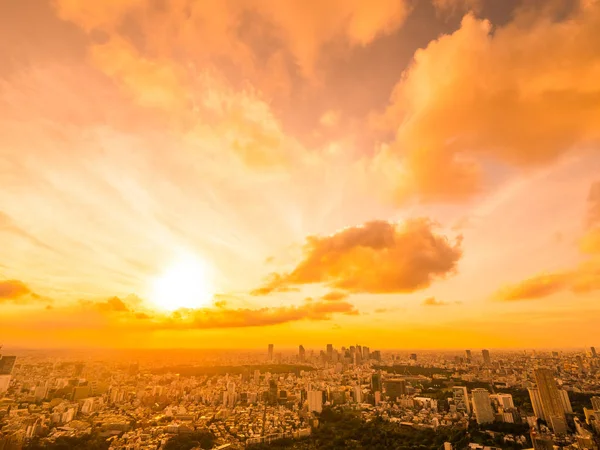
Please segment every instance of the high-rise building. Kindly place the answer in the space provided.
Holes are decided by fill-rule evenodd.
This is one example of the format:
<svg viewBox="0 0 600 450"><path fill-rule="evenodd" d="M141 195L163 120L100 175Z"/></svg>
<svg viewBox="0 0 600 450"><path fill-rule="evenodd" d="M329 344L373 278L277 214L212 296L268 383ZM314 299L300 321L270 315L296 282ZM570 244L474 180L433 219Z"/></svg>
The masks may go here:
<svg viewBox="0 0 600 450"><path fill-rule="evenodd" d="M269 344L268 347L268 361L273 361L274 344Z"/></svg>
<svg viewBox="0 0 600 450"><path fill-rule="evenodd" d="M403 379L389 379L384 382L385 390L387 395L390 400L394 401L398 398L403 396L407 394L406 387L406 381Z"/></svg>
<svg viewBox="0 0 600 450"><path fill-rule="evenodd" d="M382 392L383 388L382 382L382 378L380 373L374 373L371 378L371 389L373 393L378 392Z"/></svg>
<svg viewBox="0 0 600 450"><path fill-rule="evenodd" d="M594 359L595 357L596 359L597 355L595 347L590 347L591 355Z"/></svg>
<svg viewBox="0 0 600 450"><path fill-rule="evenodd" d="M305 349L303 346L304 345L299 345L299 355L298 353L299 361L301 362L305 362L306 358L306 354Z"/></svg>
<svg viewBox="0 0 600 450"><path fill-rule="evenodd" d="M323 399L323 395L322 391L308 391L308 407L309 411L322 412Z"/></svg>
<svg viewBox="0 0 600 450"><path fill-rule="evenodd" d="M331 344L327 344L327 348L326 353L327 357L327 361L332 362L333 360L333 345Z"/></svg>
<svg viewBox="0 0 600 450"><path fill-rule="evenodd" d="M16 361L16 356L4 356L0 355L0 375L11 375Z"/></svg>
<svg viewBox="0 0 600 450"><path fill-rule="evenodd" d="M531 403L536 417L546 421L546 417L543 408L540 393L538 387L528 389L529 394Z"/></svg>
<svg viewBox="0 0 600 450"><path fill-rule="evenodd" d="M363 360L368 361L370 358L370 351L369 347L363 346Z"/></svg>
<svg viewBox="0 0 600 450"><path fill-rule="evenodd" d="M269 399L269 403L273 405L277 404L278 396L278 388L277 383L275 380L271 379L269 382L269 393L268 395Z"/></svg>
<svg viewBox="0 0 600 450"><path fill-rule="evenodd" d="M362 389L360 386L355 386L353 390L354 392L354 399L356 403L361 403L363 402L363 398Z"/></svg>
<svg viewBox="0 0 600 450"><path fill-rule="evenodd" d="M465 349L466 358L467 362L471 362L472 358L472 355L471 350L467 349L466 351Z"/></svg>
<svg viewBox="0 0 600 450"><path fill-rule="evenodd" d="M595 396L591 398L592 409L595 411L600 411L600 397L596 396Z"/></svg>
<svg viewBox="0 0 600 450"><path fill-rule="evenodd" d="M410 360L415 361L417 361L417 355L416 353L412 353L410 356Z"/></svg>
<svg viewBox="0 0 600 450"><path fill-rule="evenodd" d="M471 391L473 406L473 410L475 414L476 418L478 424L490 423L494 421L494 413L491 404L489 393L486 389L478 388Z"/></svg>
<svg viewBox="0 0 600 450"><path fill-rule="evenodd" d="M560 396L562 405L563 407L563 411L566 413L572 414L573 412L572 406L568 395L567 391L563 390L564 389L559 389Z"/></svg>
<svg viewBox="0 0 600 450"><path fill-rule="evenodd" d="M465 386L453 386L453 395L454 403L456 407L457 411L461 411L470 414L471 410L468 396L467 387Z"/></svg>
<svg viewBox="0 0 600 450"><path fill-rule="evenodd" d="M490 353L488 350L484 349L482 351L482 355L484 364L489 365L491 361L490 354Z"/></svg>
<svg viewBox="0 0 600 450"><path fill-rule="evenodd" d="M7 391L10 385L12 371L14 367L16 360L16 356L4 356L0 355L0 394L1 394Z"/></svg>
<svg viewBox="0 0 600 450"><path fill-rule="evenodd" d="M541 400L543 411L544 411L545 419L552 428L555 433L559 433L563 430L557 430L552 423L561 424L559 419L565 420L565 414L562 397L553 376L552 371L548 369L541 368L535 370L534 373Z"/></svg>

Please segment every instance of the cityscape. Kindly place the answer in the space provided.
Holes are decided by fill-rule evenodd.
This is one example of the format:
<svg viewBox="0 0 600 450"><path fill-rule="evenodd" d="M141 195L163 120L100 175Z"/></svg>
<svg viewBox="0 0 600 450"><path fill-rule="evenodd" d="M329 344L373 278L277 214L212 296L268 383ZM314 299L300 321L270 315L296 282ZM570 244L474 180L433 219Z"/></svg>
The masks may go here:
<svg viewBox="0 0 600 450"><path fill-rule="evenodd" d="M600 450L600 0L0 0L0 450Z"/></svg>
<svg viewBox="0 0 600 450"><path fill-rule="evenodd" d="M4 353L0 359L0 450L39 448L94 448L139 450L181 448L254 449L273 448L340 448L348 446L345 435L357 432L351 429L338 430L342 442L319 443L325 428L335 429L336 419L344 424L359 420L368 436L358 436L374 448L511 449L597 449L600 429L600 360L594 347L581 351L508 351L418 352L384 352L359 345L336 348L330 344L318 350L277 351L275 344L269 344L265 352L216 351L208 352L186 351L100 353L55 351L23 351L19 357ZM383 445L369 424L398 430L390 444Z"/></svg>

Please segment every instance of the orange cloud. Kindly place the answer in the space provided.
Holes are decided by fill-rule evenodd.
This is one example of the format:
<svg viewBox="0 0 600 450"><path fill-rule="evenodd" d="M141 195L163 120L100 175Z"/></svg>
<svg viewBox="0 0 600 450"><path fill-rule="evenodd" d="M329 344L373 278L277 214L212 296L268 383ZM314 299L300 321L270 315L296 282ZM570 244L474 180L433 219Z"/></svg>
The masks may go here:
<svg viewBox="0 0 600 450"><path fill-rule="evenodd" d="M360 0L307 2L299 0L282 2L275 0L226 0L214 3L199 1L172 0L159 7L140 0L111 0L92 5L72 0L54 0L59 15L62 19L72 21L87 31L99 29L112 34L127 34L128 24L142 34L149 52L166 56L186 54L191 59L197 60L202 56L226 57L235 63L252 64L271 48L275 48L274 56L283 51L290 55L305 74L312 74L319 58L322 47L340 38L350 46L365 46L380 36L392 33L402 25L409 12L408 2L404 0L375 0L367 4ZM263 31L257 36L251 33L253 23L259 23Z"/></svg>
<svg viewBox="0 0 600 450"><path fill-rule="evenodd" d="M456 270L456 264L462 255L460 236L455 244L451 244L446 237L434 233L432 222L426 219L413 219L401 224L395 224L383 221L368 222L361 226L349 227L329 236L309 236L304 247L304 259L289 273L271 275L269 282L253 294L264 294L303 284L323 283L333 288L351 292L389 293L394 292L411 292L428 287L437 278L443 278Z"/></svg>
<svg viewBox="0 0 600 450"><path fill-rule="evenodd" d="M448 305L448 303L441 301L440 301L433 297L429 297L424 300L422 304L425 306L444 306Z"/></svg>
<svg viewBox="0 0 600 450"><path fill-rule="evenodd" d="M0 282L0 302L5 301L17 301L21 299L25 296L32 293L29 287L21 281L17 280L5 280Z"/></svg>
<svg viewBox="0 0 600 450"><path fill-rule="evenodd" d="M337 301L345 299L348 297L348 293L339 291L333 291L326 294L321 297L323 300L330 301Z"/></svg>
<svg viewBox="0 0 600 450"><path fill-rule="evenodd" d="M432 0L433 4L437 11L443 14L452 15L468 11L479 11L482 5L482 0Z"/></svg>
<svg viewBox="0 0 600 450"><path fill-rule="evenodd" d="M581 6L566 20L558 21L547 11L521 10L513 21L505 26L493 28L489 21L476 19L472 14L464 16L460 29L449 35L442 36L416 52L412 63L394 89L389 107L377 123L395 130L395 139L381 149L382 157L398 166L394 182L396 194L400 201L415 197L422 201L460 200L482 190L483 161L520 168L547 164L568 152L600 139L600 88L597 81L600 77L600 50L588 44L600 38L600 2L581 2Z"/></svg>
<svg viewBox="0 0 600 450"><path fill-rule="evenodd" d="M214 307L197 309L182 309L169 313L155 312L116 297L104 301L80 301L75 305L52 308L30 313L25 321L34 321L23 325L27 327L34 326L38 329L70 329L87 328L126 329L132 331L181 330L254 327L269 326L304 320L313 321L322 321L331 320L334 314L356 315L359 313L352 304L344 301L305 301L297 306L267 307L254 309L246 308L230 308L223 304Z"/></svg>

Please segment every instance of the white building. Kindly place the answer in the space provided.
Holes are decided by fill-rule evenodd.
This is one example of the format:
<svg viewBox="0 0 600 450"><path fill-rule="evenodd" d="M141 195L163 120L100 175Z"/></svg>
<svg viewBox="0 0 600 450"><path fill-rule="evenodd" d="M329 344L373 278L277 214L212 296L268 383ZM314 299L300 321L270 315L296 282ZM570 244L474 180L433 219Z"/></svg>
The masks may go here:
<svg viewBox="0 0 600 450"><path fill-rule="evenodd" d="M309 411L322 412L323 400L323 396L322 391L308 391L308 405Z"/></svg>

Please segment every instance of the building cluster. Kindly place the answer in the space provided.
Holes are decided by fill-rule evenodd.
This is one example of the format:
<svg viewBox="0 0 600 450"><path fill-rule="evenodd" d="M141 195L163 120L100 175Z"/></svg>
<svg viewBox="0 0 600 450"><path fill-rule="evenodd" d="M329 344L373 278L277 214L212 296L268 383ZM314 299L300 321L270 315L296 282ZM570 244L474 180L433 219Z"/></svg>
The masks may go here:
<svg viewBox="0 0 600 450"><path fill-rule="evenodd" d="M300 345L297 352L274 353L275 345L269 344L266 354L233 355L229 352L209 363L197 363L182 356L185 365L150 359L141 363L103 358L80 359L47 355L0 356L0 450L21 450L32 440L53 441L62 436L81 437L92 435L110 442L111 449L160 449L172 436L207 429L215 435L217 447L244 448L254 443L308 436L319 423L319 414L327 407L345 408L358 412L366 421L378 417L403 427L438 430L441 426L463 430L475 426L487 433L498 435L507 443L529 444L536 449L595 449L600 430L600 360L593 349L588 352L557 353L511 352L491 354L485 349L478 358L469 350L461 354L432 352L413 353L372 351L367 347L358 345L337 349L329 343L323 350L308 351ZM588 395L589 403L578 409L573 407L570 396ZM511 432L512 425L522 425L528 432ZM513 393L526 393L517 402ZM507 431L500 431L496 424L502 424Z"/></svg>

